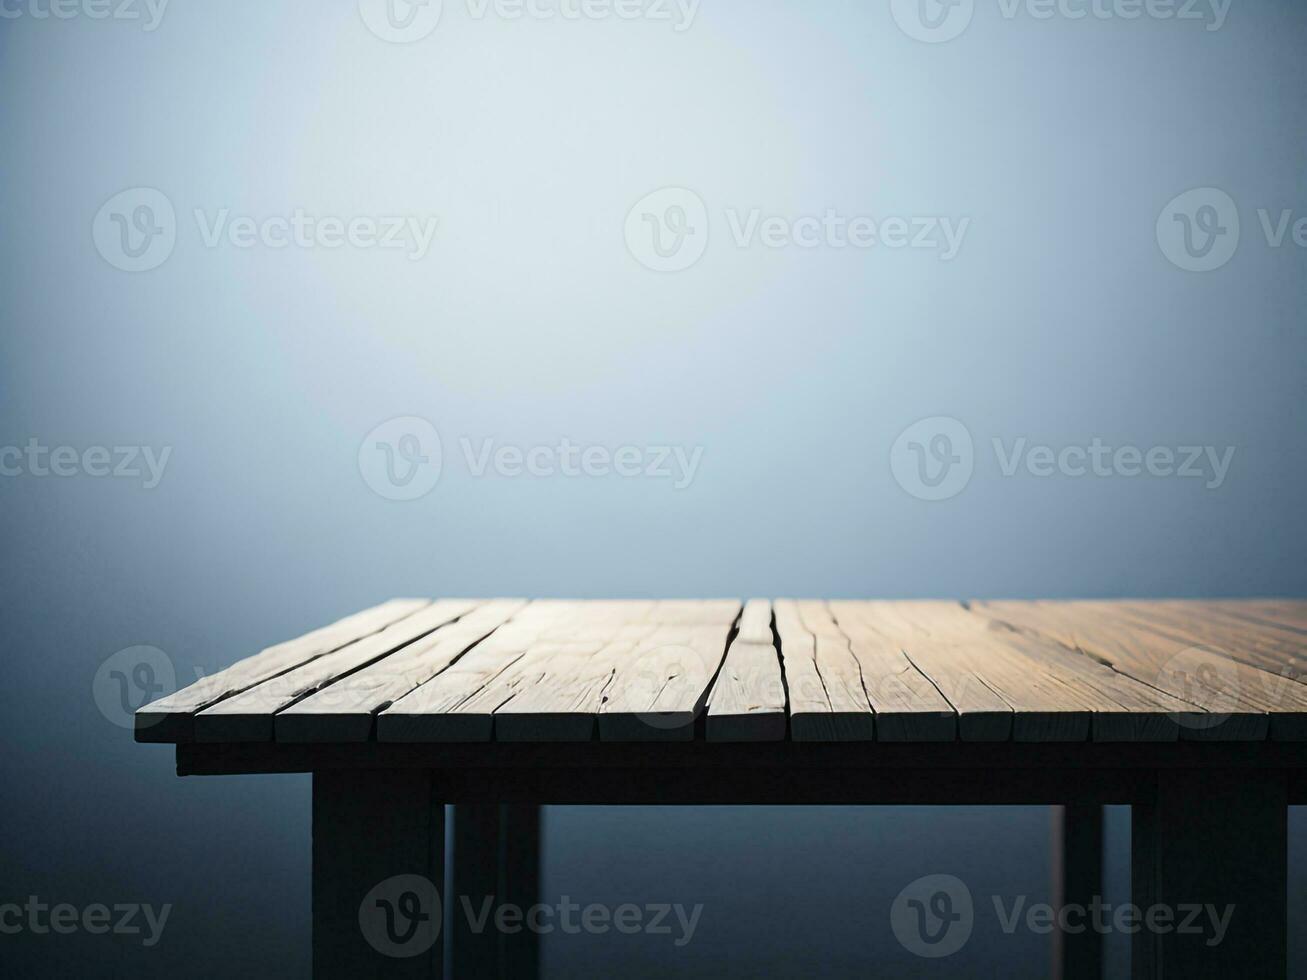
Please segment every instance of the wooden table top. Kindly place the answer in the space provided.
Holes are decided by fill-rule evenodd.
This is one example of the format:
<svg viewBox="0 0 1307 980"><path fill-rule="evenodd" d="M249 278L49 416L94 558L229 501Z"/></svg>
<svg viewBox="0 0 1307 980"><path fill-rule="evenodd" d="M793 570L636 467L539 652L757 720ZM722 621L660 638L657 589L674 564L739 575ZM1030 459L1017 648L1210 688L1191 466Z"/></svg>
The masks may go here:
<svg viewBox="0 0 1307 980"><path fill-rule="evenodd" d="M706 741L711 742L1046 742L1301 741L1307 738L1307 600L1025 601L622 600L396 599L262 651L138 711L137 741L185 743L437 743Z"/></svg>

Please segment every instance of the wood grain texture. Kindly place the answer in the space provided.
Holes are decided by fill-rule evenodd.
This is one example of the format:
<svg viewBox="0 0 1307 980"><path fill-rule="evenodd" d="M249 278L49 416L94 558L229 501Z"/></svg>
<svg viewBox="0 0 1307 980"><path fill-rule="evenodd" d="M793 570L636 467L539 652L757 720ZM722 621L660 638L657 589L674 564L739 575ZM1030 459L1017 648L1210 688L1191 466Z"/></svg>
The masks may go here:
<svg viewBox="0 0 1307 980"><path fill-rule="evenodd" d="M778 654L773 638L771 604L765 599L752 599L746 603L737 633L728 650L709 698L705 737L714 741L775 741L785 737L787 723L785 687Z"/></svg>
<svg viewBox="0 0 1307 980"><path fill-rule="evenodd" d="M489 741L496 730L496 712L505 708L509 715L496 733L501 740L586 740L593 734L601 691L612 671L591 663L610 643L625 643L629 654L631 639L652 628L642 625L655 609L655 602L589 601L535 601L510 624L473 649L452 668L395 703L378 716L378 738L383 741Z"/></svg>
<svg viewBox="0 0 1307 980"><path fill-rule="evenodd" d="M1224 600L1169 600L1177 603L1200 604L1211 610L1239 620L1261 623L1307 636L1307 599L1261 599L1253 600L1228 599Z"/></svg>
<svg viewBox="0 0 1307 980"><path fill-rule="evenodd" d="M275 719L275 736L278 741L364 741L370 737L376 713L442 672L467 651L508 621L526 605L525 600L501 599L488 602L378 661L323 688L277 713Z"/></svg>
<svg viewBox="0 0 1307 980"><path fill-rule="evenodd" d="M273 715L302 698L426 635L470 611L480 603L476 600L443 599L432 603L406 618L380 631L247 689L200 712L195 717L195 738L199 741L265 741L274 739Z"/></svg>
<svg viewBox="0 0 1307 980"><path fill-rule="evenodd" d="M1293 680L1266 672L1143 623L1106 602L1082 601L1074 602L1013 602L977 603L977 611L1028 632L1047 636L1093 657L1118 672L1193 706L1172 715L1184 740L1260 740L1269 736L1287 739L1307 738L1307 705Z"/></svg>
<svg viewBox="0 0 1307 980"><path fill-rule="evenodd" d="M984 635L984 624L976 620L956 603L941 601L869 601L858 603L858 619L884 636L891 638L914 668L935 687L957 716L958 735L964 741L1004 741L1012 737L1014 708L979 675L968 669L967 645Z"/></svg>
<svg viewBox="0 0 1307 980"><path fill-rule="evenodd" d="M1243 619L1229 615L1216 605L1193 602L1148 602L1125 601L1111 603L1113 612L1131 623L1166 635L1192 646L1200 646L1268 672L1301 682L1307 670L1307 635L1253 619Z"/></svg>
<svg viewBox="0 0 1307 980"><path fill-rule="evenodd" d="M958 716L952 705L929 678L913 663L904 650L911 638L897 633L886 618L878 616L875 602L832 601L829 606L833 621L847 638L851 652L859 665L863 686L875 714L876 736L879 741L952 741L957 735Z"/></svg>
<svg viewBox="0 0 1307 980"><path fill-rule="evenodd" d="M797 741L867 741L875 738L874 714L863 685L859 666L846 638L835 623L824 603L817 601L777 600L775 604L776 629L779 637L783 669L790 700L791 738Z"/></svg>
<svg viewBox="0 0 1307 980"><path fill-rule="evenodd" d="M308 743L686 741L906 742L1171 741L1307 740L1307 633L1300 629L1307 603L1292 600L1000 602L824 600L484 600L393 600L262 652L138 712L140 740Z"/></svg>
<svg viewBox="0 0 1307 980"><path fill-rule="evenodd" d="M974 678L1003 698L1013 708L1013 738L1019 741L1082 739L1086 721L1089 736L1100 741L1170 741L1179 735L1175 717L1194 706L1118 672L1075 649L1043 635L1028 633L994 621L958 604L901 604L898 608L905 616L915 615L919 625L951 644L951 659L962 666L962 678ZM949 662L925 644L909 648L934 666L923 669L947 671Z"/></svg>
<svg viewBox="0 0 1307 980"><path fill-rule="evenodd" d="M639 641L631 655L607 659L613 675L601 695L598 720L600 738L608 741L689 740L695 736L695 722L704 709L711 686L725 655L728 640L743 607L737 600L699 602L659 602L654 611L654 631Z"/></svg>
<svg viewBox="0 0 1307 980"><path fill-rule="evenodd" d="M194 739L194 714L222 700L383 629L429 605L430 599L394 599L350 616L302 636L267 648L187 687L139 709L135 716L136 740L144 742L182 742Z"/></svg>

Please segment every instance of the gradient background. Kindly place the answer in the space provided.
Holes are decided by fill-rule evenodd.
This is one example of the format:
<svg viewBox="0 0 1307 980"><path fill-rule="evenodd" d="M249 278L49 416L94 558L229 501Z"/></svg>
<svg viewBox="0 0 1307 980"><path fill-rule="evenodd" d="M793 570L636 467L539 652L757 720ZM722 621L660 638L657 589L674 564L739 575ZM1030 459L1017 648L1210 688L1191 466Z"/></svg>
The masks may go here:
<svg viewBox="0 0 1307 980"><path fill-rule="evenodd" d="M649 22L475 19L455 1L426 40L395 46L370 34L353 2L173 2L150 34L138 22L35 19L26 1L0 25L0 444L173 446L163 483L146 492L135 479L1 477L5 659L0 716L0 901L175 903L161 944L144 950L133 937L0 936L0 964L54 975L308 972L309 778L176 779L168 747L136 745L96 709L92 681L103 659L136 643L166 650L182 681L391 595L1307 596L1305 250L1266 247L1255 209L1307 211L1307 6L1290 0L1236 0L1221 31L1188 21L1002 18L995 0L981 0L965 34L943 45L907 38L884 2L704 0L689 31ZM546 813L546 898L707 904L695 942L680 951L648 937L548 938L546 975L792 976L1045 974L1046 941L1002 934L982 916L967 950L942 964L915 959L896 944L884 909L905 882L923 873L957 873L977 893L1048 895L1047 810L557 810ZM419 263L395 251L205 248L191 212L288 216L297 206L317 215L438 215L436 244ZM948 215L972 220L955 261L922 251L734 248L722 209L784 214ZM1219 491L1180 479L1002 478L988 442L993 437L1037 443L1236 446L1231 474ZM457 458L459 437L510 443L703 446L696 482L677 492L665 480L472 477ZM688 271L658 275L637 263L622 240L626 212L646 193L671 184L696 190L713 214L708 253ZM374 494L359 475L359 443L381 421L409 414L433 420L445 442L445 474L430 496L400 504ZM1182 273L1158 249L1153 223L1175 194L1210 184L1238 201L1244 238L1232 262L1211 274ZM977 440L975 477L955 500L920 502L894 483L888 449L907 424L937 414L961 419ZM90 225L107 198L137 185L166 193L180 219L175 252L157 270L124 274L96 254ZM1304 822L1293 813L1294 922L1304 910ZM1126 856L1115 831L1108 857L1117 878ZM1295 938L1294 966L1307 976L1307 945Z"/></svg>

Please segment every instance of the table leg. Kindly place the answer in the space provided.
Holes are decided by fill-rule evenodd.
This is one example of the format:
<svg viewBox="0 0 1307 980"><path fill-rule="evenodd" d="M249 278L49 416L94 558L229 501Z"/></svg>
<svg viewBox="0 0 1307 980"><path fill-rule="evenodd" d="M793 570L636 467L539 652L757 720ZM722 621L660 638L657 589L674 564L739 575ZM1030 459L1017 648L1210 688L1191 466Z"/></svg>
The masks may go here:
<svg viewBox="0 0 1307 980"><path fill-rule="evenodd" d="M540 807L527 805L468 804L454 806L453 894L455 903L451 939L454 977L503 978L507 980L532 980L538 975L538 935L525 926L526 914L539 898L539 857ZM519 908L522 912L505 918L506 928L501 928L496 917L501 907Z"/></svg>
<svg viewBox="0 0 1307 980"><path fill-rule="evenodd" d="M313 974L316 978L405 977L441 977L443 973L440 898L444 875L444 807L436 798L430 772L420 770L332 770L313 773L312 853Z"/></svg>
<svg viewBox="0 0 1307 980"><path fill-rule="evenodd" d="M450 937L452 972L453 977L474 977L492 980L498 977L499 942L494 920L494 904L501 894L498 877L500 827L499 804L456 804L453 808L453 840L451 890L453 906ZM488 901L490 906L483 915L482 908Z"/></svg>
<svg viewBox="0 0 1307 980"><path fill-rule="evenodd" d="M1103 810L1101 805L1070 805L1053 807L1054 831L1054 899L1060 905L1090 909L1103 892ZM1060 980L1101 980L1103 937L1091 922L1082 922L1079 916L1075 924L1082 931L1054 932L1054 976Z"/></svg>
<svg viewBox="0 0 1307 980"><path fill-rule="evenodd" d="M1249 769L1238 772L1223 770L1159 770L1154 790L1132 806L1132 903L1143 911L1144 927L1133 935L1132 972L1136 980L1245 976L1263 978L1285 977L1287 968L1287 776L1283 771ZM1161 905L1153 929L1148 926L1149 908Z"/></svg>
<svg viewBox="0 0 1307 980"><path fill-rule="evenodd" d="M503 805L501 809L501 871L502 891L514 905L527 912L540 900L540 861L541 807L526 805ZM529 928L505 936L502 948L501 975L506 980L536 980L539 968L539 934Z"/></svg>

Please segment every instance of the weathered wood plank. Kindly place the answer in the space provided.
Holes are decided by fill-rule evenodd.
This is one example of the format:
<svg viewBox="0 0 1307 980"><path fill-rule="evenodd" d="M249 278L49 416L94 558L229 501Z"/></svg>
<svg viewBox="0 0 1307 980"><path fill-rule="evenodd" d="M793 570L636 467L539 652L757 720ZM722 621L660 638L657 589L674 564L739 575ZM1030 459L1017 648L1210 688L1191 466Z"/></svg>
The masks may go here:
<svg viewBox="0 0 1307 980"><path fill-rule="evenodd" d="M777 600L774 605L777 632L780 642L782 666L789 697L791 738L797 741L867 741L875 738L874 714L862 683L859 666L846 638L834 623L824 603L811 601Z"/></svg>
<svg viewBox="0 0 1307 980"><path fill-rule="evenodd" d="M442 599L381 631L263 682L195 714L195 738L199 741L268 741L273 739L274 730L273 715L311 693L393 652L467 613L481 603L476 600Z"/></svg>
<svg viewBox="0 0 1307 980"><path fill-rule="evenodd" d="M916 667L904 651L910 637L897 636L889 623L877 616L875 603L856 601L831 601L829 605L833 620L848 639L851 651L860 668L863 685L875 714L877 740L883 741L952 741L957 735L958 716L953 707L931 680Z"/></svg>
<svg viewBox="0 0 1307 980"><path fill-rule="evenodd" d="M709 698L705 737L713 741L772 741L785 738L786 728L786 698L779 658L774 642L771 625L771 604L767 600L753 599L746 603L737 635L731 643Z"/></svg>
<svg viewBox="0 0 1307 980"><path fill-rule="evenodd" d="M1205 606L1231 617L1265 624L1301 635L1307 635L1307 599L1269 599L1247 600L1223 599L1202 602ZM1173 600L1187 603L1195 600Z"/></svg>
<svg viewBox="0 0 1307 980"><path fill-rule="evenodd" d="M388 656L323 688L279 712L275 717L275 736L278 741L365 741L371 736L375 714L440 673L471 648L499 628L525 607L525 600L501 599L491 601Z"/></svg>
<svg viewBox="0 0 1307 980"><path fill-rule="evenodd" d="M488 741L496 730L495 711L537 692L545 698L571 684L585 684L595 672L586 666L615 636L651 615L656 603L612 601L569 602L553 600L533 603L525 611L441 675L401 699L378 716L378 738L383 741ZM499 727L499 739L530 738L534 733L551 740L589 739L593 734L599 695L597 690L582 710L543 712L539 719L533 718L530 701L524 701L521 713Z"/></svg>
<svg viewBox="0 0 1307 980"><path fill-rule="evenodd" d="M630 657L611 659L613 675L600 700L598 721L600 738L611 741L688 740L694 737L695 722L707 702L708 692L725 656L727 641L741 611L741 604L735 600L701 602L660 602L654 610L656 629L639 643Z"/></svg>
<svg viewBox="0 0 1307 980"><path fill-rule="evenodd" d="M957 715L959 737L964 741L1005 741L1012 736L1013 707L975 674L965 669L965 664L949 654L952 649L983 633L983 625L972 618L955 602L924 600L920 601L870 601L860 604L859 617L883 635L892 637L910 663L938 689Z"/></svg>
<svg viewBox="0 0 1307 980"><path fill-rule="evenodd" d="M1157 602L1123 601L1110 603L1114 615L1193 646L1205 646L1213 651L1279 676L1301 682L1307 669L1307 636L1252 619L1242 619L1226 614L1215 604L1196 602Z"/></svg>
<svg viewBox="0 0 1307 980"><path fill-rule="evenodd" d="M1175 712L1182 739L1261 740L1269 733L1278 738L1295 739L1307 736L1307 704L1297 697L1291 682L1206 649L1160 633L1116 612L1112 603L1087 601L1083 602L989 602L976 604L977 611L1023 630L1049 637L1086 653L1120 672L1194 706L1192 710Z"/></svg>
<svg viewBox="0 0 1307 980"><path fill-rule="evenodd" d="M1040 677L1022 651L996 638L985 621L975 617L957 603L941 602L895 602L893 609L928 636L908 644L908 656L944 691L954 690L960 693L979 688L986 689L1011 708L1012 738L1017 741L1079 741L1089 738L1092 703L1087 703L1075 688L1058 687L1049 679Z"/></svg>
<svg viewBox="0 0 1307 980"><path fill-rule="evenodd" d="M662 602L611 602L598 609L587 603L578 620L563 630L552 632L547 640L536 645L501 681L459 707L458 712L489 713L496 739L507 742L540 741L588 741L596 736L599 709L617 663L632 659L641 640L654 633L656 613Z"/></svg>
<svg viewBox="0 0 1307 980"><path fill-rule="evenodd" d="M919 617L920 625L953 644L952 658L1013 706L1013 737L1019 741L1079 739L1085 721L1093 738L1100 741L1170 741L1178 736L1174 716L1194 706L1113 670L1102 663L1048 637L1002 626L957 604L902 604L899 609L928 613ZM924 657L937 664L939 658L925 652Z"/></svg>
<svg viewBox="0 0 1307 980"><path fill-rule="evenodd" d="M189 686L139 709L135 715L136 739L142 742L184 742L194 739L194 714L201 710L314 659L337 650L359 639L378 632L429 605L427 599L395 599L352 615L302 636L269 647Z"/></svg>

